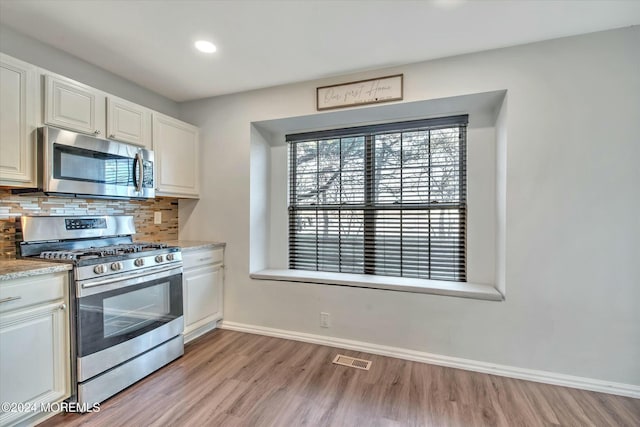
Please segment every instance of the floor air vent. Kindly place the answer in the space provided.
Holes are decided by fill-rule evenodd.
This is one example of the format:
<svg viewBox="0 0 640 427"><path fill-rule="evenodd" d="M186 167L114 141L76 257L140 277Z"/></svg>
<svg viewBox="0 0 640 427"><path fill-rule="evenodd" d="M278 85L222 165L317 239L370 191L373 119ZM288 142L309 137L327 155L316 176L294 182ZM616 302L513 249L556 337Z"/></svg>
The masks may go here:
<svg viewBox="0 0 640 427"><path fill-rule="evenodd" d="M351 367L365 370L369 370L372 363L371 361L360 359L338 354L333 361L334 365L335 364Z"/></svg>

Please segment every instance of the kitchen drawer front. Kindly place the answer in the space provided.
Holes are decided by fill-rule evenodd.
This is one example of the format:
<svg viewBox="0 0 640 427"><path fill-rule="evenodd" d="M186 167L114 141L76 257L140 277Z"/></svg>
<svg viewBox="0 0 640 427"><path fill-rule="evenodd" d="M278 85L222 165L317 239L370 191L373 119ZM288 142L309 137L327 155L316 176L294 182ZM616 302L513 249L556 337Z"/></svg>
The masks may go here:
<svg viewBox="0 0 640 427"><path fill-rule="evenodd" d="M224 250L223 248L215 248L213 249L208 249L192 251L187 251L183 252L183 266L185 269L214 264L223 262Z"/></svg>
<svg viewBox="0 0 640 427"><path fill-rule="evenodd" d="M68 273L57 273L23 278L0 282L0 313L47 302L64 299L67 282Z"/></svg>

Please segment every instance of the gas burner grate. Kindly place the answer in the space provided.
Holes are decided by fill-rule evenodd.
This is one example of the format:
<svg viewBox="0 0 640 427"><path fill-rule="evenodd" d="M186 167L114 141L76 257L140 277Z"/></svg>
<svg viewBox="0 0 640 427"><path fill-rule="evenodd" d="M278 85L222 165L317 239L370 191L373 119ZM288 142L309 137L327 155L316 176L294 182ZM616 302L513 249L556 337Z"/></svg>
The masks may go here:
<svg viewBox="0 0 640 427"><path fill-rule="evenodd" d="M97 258L143 252L147 250L166 249L169 245L163 243L135 242L137 243L123 244L100 247L93 247L84 249L52 251L45 251L40 253L39 257L44 259L65 260L73 260Z"/></svg>

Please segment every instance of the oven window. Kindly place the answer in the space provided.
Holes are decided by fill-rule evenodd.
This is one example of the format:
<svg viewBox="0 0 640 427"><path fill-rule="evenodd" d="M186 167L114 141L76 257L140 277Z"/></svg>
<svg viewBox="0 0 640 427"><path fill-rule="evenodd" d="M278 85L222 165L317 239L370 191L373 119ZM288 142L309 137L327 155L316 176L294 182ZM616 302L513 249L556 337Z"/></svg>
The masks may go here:
<svg viewBox="0 0 640 427"><path fill-rule="evenodd" d="M126 286L77 298L77 346L78 356L82 357L122 343L147 333L175 320L183 315L182 286L182 274L178 273L144 282L137 285Z"/></svg>
<svg viewBox="0 0 640 427"><path fill-rule="evenodd" d="M54 177L57 179L66 179L107 184L131 186L133 185L134 176L133 159L128 157L115 156L115 155L54 144Z"/></svg>
<svg viewBox="0 0 640 427"><path fill-rule="evenodd" d="M104 338L127 334L135 330L143 328L152 323L171 315L170 292L170 282L166 282L127 293L103 299L103 324Z"/></svg>

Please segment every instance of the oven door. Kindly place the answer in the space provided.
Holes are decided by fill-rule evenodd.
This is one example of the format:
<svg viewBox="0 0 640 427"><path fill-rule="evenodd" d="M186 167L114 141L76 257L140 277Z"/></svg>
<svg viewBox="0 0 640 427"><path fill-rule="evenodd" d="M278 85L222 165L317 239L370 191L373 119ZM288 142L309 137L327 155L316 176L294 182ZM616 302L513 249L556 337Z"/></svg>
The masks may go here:
<svg viewBox="0 0 640 427"><path fill-rule="evenodd" d="M182 266L155 269L147 274L136 273L128 277L114 280L88 280L78 283L76 304L77 322L78 381L82 381L140 354L182 333L183 329Z"/></svg>
<svg viewBox="0 0 640 427"><path fill-rule="evenodd" d="M68 193L109 197L146 198L153 198L155 194L153 174L153 152L139 147L113 141L100 139L55 128L45 127L39 132L44 151L43 191L50 193Z"/></svg>

